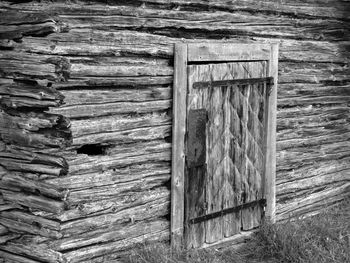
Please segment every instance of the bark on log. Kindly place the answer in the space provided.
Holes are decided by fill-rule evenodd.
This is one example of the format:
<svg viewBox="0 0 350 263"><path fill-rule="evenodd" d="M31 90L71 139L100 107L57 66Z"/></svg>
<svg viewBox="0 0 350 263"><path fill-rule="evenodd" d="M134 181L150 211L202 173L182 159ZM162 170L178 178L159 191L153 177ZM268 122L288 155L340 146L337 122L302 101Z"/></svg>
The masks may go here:
<svg viewBox="0 0 350 263"><path fill-rule="evenodd" d="M76 118L90 118L115 114L121 114L125 113L132 114L141 113L146 113L165 110L171 108L171 100L153 100L155 101L133 102L121 102L100 104L80 105L64 106L59 108L55 108L50 111L56 114L60 114L73 119Z"/></svg>
<svg viewBox="0 0 350 263"><path fill-rule="evenodd" d="M24 177L19 173L15 173L11 172L3 176L0 183L0 187L4 187L5 190L7 186L8 187L12 187L17 188L21 191L42 195L56 199L61 200L66 200L68 194L67 190L59 186L52 184L28 179Z"/></svg>
<svg viewBox="0 0 350 263"><path fill-rule="evenodd" d="M163 187L159 187L146 192L127 193L117 197L106 200L96 201L92 202L80 203L76 205L72 205L69 210L64 211L63 213L59 215L42 212L38 212L34 211L33 213L39 216L56 220L64 222L84 218L96 216L106 214L117 213L128 208L140 206L145 204L154 202L161 199L167 201L169 200L170 192L169 190Z"/></svg>
<svg viewBox="0 0 350 263"><path fill-rule="evenodd" d="M72 135L70 129L70 122L68 118L60 115L30 111L19 111L6 109L8 110L0 112L0 128L1 138L5 143L25 146L37 148L42 148L53 147L62 148L71 144L72 142Z"/></svg>
<svg viewBox="0 0 350 263"><path fill-rule="evenodd" d="M119 167L128 166L132 164L144 163L149 162L155 162L170 161L170 143L159 143L159 141L151 141L143 144L133 144L119 145L115 153L111 148L109 155L95 156L88 156L84 154L78 154L76 158L69 162L70 174L77 174L90 173L96 171L100 172Z"/></svg>
<svg viewBox="0 0 350 263"><path fill-rule="evenodd" d="M135 164L125 167L115 168L107 170L101 173L94 173L96 172L75 175L69 174L67 176L54 178L45 180L45 183L47 183L65 188L72 190L77 190L105 186L115 185L123 183L127 183L138 182L144 178L154 177L163 175L170 174L170 162L151 162L149 163L139 164Z"/></svg>
<svg viewBox="0 0 350 263"><path fill-rule="evenodd" d="M66 7L56 5L50 8L52 13L52 9L60 10L60 19L68 24L72 28L105 28L130 29L151 28L156 32L162 30L163 35L168 29L168 35L175 33L169 29L182 30L195 30L207 34L209 33L223 36L232 35L246 35L281 36L289 38L294 38L299 35L303 35L304 38L319 40L325 38L336 40L344 38L349 33L344 28L344 21L329 20L327 21L313 19L303 18L297 20L293 17L283 16L285 17L272 17L266 14L260 13L255 13L253 17L250 13L236 12L233 13L216 11L214 12L208 12L203 10L199 13L198 11L167 10L144 8L138 8L127 6L115 6L106 13L105 9L101 6L95 5L89 6L89 14L84 14L81 5L71 5L68 11Z"/></svg>
<svg viewBox="0 0 350 263"><path fill-rule="evenodd" d="M62 223L61 226L61 232L65 237L72 236L76 236L81 233L84 233L99 229L107 228L118 225L132 222L152 220L162 217L168 214L169 204L168 196L165 198L160 198L145 204L134 207L130 207L114 213L115 212L94 216L90 216L88 217Z"/></svg>
<svg viewBox="0 0 350 263"><path fill-rule="evenodd" d="M335 184L328 187L324 186L318 188L314 188L315 192L307 195L308 196L302 196L298 198L294 198L286 202L279 201L277 204L277 211L276 220L283 220L300 215L307 212L317 210L317 205L320 205L322 207L326 207L328 203L332 204L333 203L341 200L348 196L349 191L350 187L350 183L345 183L341 182L336 184Z"/></svg>
<svg viewBox="0 0 350 263"><path fill-rule="evenodd" d="M282 184L286 183L305 178L316 176L321 174L325 175L331 173L335 173L345 171L349 168L350 157L348 157L343 159L326 161L315 163L303 166L296 169L288 170L279 172L276 179L276 185Z"/></svg>
<svg viewBox="0 0 350 263"><path fill-rule="evenodd" d="M70 64L68 59L64 57L57 57L33 54L29 53L22 53L14 51L5 50L1 52L0 57L0 76L6 78L21 79L30 80L34 79L38 80L60 81L64 81L69 78L69 74Z"/></svg>
<svg viewBox="0 0 350 263"><path fill-rule="evenodd" d="M2 190L2 195L3 193L4 200L27 207L32 209L36 209L49 212L56 214L59 214L63 212L66 208L66 204L63 202L41 196L33 195L17 192L8 191L3 189Z"/></svg>
<svg viewBox="0 0 350 263"><path fill-rule="evenodd" d="M9 211L1 212L0 215L4 218L6 218L19 221L28 224L35 226L39 228L43 228L42 227L47 229L59 231L60 229L60 224L59 222L47 219L25 212L19 210L15 210L13 211Z"/></svg>
<svg viewBox="0 0 350 263"><path fill-rule="evenodd" d="M130 182L126 183L122 183L98 187L95 186L87 189L77 190L72 190L68 196L67 201L71 204L75 204L79 203L90 202L100 200L108 200L119 196L121 197L126 194L131 195L136 193L141 192L145 194L153 188L160 187L166 183L170 181L170 174L163 174L165 175L160 175L149 177L144 178L137 181Z"/></svg>
<svg viewBox="0 0 350 263"><path fill-rule="evenodd" d="M9 234L1 235L0 238L0 246L1 244L5 244L9 241L19 238L21 235L17 233L7 233ZM0 250L1 252L1 248Z"/></svg>
<svg viewBox="0 0 350 263"><path fill-rule="evenodd" d="M167 87L157 86L152 87L132 89L128 88L120 89L121 88L116 89L112 87L109 88L88 90L81 89L77 90L64 90L60 91L65 97L65 106L79 105L96 104L119 102L139 102L159 100L168 100L172 98L172 88L168 86Z"/></svg>
<svg viewBox="0 0 350 263"><path fill-rule="evenodd" d="M10 253L6 252L2 250L0 250L0 257L7 261L4 262L19 263L40 263L39 261L33 260L26 257L24 257Z"/></svg>
<svg viewBox="0 0 350 263"><path fill-rule="evenodd" d="M18 233L26 233L47 237L57 239L62 237L63 236L60 232L42 227L31 224L25 223L20 221L19 222L17 218L13 219L9 219L4 217L0 219L0 223L5 226L12 231Z"/></svg>
<svg viewBox="0 0 350 263"><path fill-rule="evenodd" d="M161 241L169 238L169 224L166 220L158 222L154 224L145 225L140 229L136 227L130 231L130 237L123 240L110 242L79 249L64 254L68 261L73 263L76 262L83 262L89 259L99 256L106 255L130 248L132 246L145 240L156 241Z"/></svg>
<svg viewBox="0 0 350 263"><path fill-rule="evenodd" d="M96 29L92 31L88 29L74 29L64 35L53 34L46 38L25 38L22 43L15 43L16 50L22 50L28 52L56 55L57 56L75 56L69 58L71 62L97 63L104 64L118 64L122 61L128 61L128 64L147 63L151 63L150 61L140 60L142 56L145 59L149 56L160 58L171 58L173 55L173 44L184 41L178 38L169 37L134 31L122 30L116 32L112 30L108 31ZM280 44L280 61L328 62L337 63L345 63L349 61L349 41L336 42L322 41L297 40L281 38L244 37L243 35L239 41L236 36L225 40L228 42L265 42L278 41ZM200 42L216 42L216 40L210 39L210 35L203 36ZM169 65L169 61L162 62L157 58L156 64L164 63ZM187 39L186 42L194 42L199 40ZM85 56L90 56L88 60ZM106 62L101 63L101 60ZM110 56L117 56L116 58Z"/></svg>
<svg viewBox="0 0 350 263"><path fill-rule="evenodd" d="M61 157L57 156L38 153L35 153L35 151L29 151L29 147L24 150L17 147L11 146L6 146L6 151L0 152L0 164L8 170L12 171L29 172L49 174L56 176L67 174L68 170L68 165L65 159Z"/></svg>
<svg viewBox="0 0 350 263"><path fill-rule="evenodd" d="M158 126L167 125L171 124L171 116L166 112L154 112L152 113L141 114L133 115L115 115L90 119L78 120L72 120L71 124L71 128L72 134L74 138L74 144L83 137L87 135L96 134L100 134L104 133L130 130L140 128L153 127Z"/></svg>
<svg viewBox="0 0 350 263"><path fill-rule="evenodd" d="M10 108L30 107L35 108L40 108L57 107L63 104L64 97L61 93L56 91L55 89L43 86L34 81L16 81L11 85L5 85L7 84L0 85L0 104ZM6 66L5 64L1 66Z"/></svg>
<svg viewBox="0 0 350 263"><path fill-rule="evenodd" d="M55 240L49 243L49 246L55 250L59 251L72 250L77 250L77 248L85 247L97 244L101 244L115 241L119 240L123 240L137 236L141 233L151 233L155 232L160 229L164 229L164 224L168 224L168 222L164 220L149 221L151 222L143 221L134 223L117 225L106 229L100 229L93 231L88 232L80 235L76 235L68 238L64 238L59 240Z"/></svg>
<svg viewBox="0 0 350 263"><path fill-rule="evenodd" d="M41 262L58 263L63 263L67 262L61 253L55 251L49 248L45 245L31 244L22 244L21 242L11 241L12 242L7 242L6 245L1 245L0 247L0 251L2 250L17 255L30 258Z"/></svg>
<svg viewBox="0 0 350 263"><path fill-rule="evenodd" d="M24 36L38 36L47 35L54 32L57 32L59 29L56 22L50 17L44 13L29 13L13 11L8 10L0 12L0 39L6 39L18 41Z"/></svg>

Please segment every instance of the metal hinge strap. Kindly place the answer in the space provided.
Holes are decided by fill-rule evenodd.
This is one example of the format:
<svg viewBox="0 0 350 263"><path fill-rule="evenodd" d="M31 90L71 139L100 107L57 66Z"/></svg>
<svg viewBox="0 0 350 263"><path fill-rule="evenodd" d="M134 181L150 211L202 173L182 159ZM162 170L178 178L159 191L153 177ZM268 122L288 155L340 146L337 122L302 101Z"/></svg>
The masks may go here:
<svg viewBox="0 0 350 263"><path fill-rule="evenodd" d="M190 219L189 222L189 224L194 224L202 222L207 220L212 219L226 215L231 213L240 211L240 210L252 207L258 205L262 205L260 206L265 207L266 205L266 199L259 199L261 200L257 200L242 204L235 207L228 208L217 212L212 213L202 216Z"/></svg>
<svg viewBox="0 0 350 263"><path fill-rule="evenodd" d="M254 84L265 83L269 85L273 84L274 78L272 77L264 77L262 78L255 78L239 79L225 80L213 81L201 82L197 82L193 83L193 88L196 89L201 88L220 87L224 86L241 85L247 85Z"/></svg>

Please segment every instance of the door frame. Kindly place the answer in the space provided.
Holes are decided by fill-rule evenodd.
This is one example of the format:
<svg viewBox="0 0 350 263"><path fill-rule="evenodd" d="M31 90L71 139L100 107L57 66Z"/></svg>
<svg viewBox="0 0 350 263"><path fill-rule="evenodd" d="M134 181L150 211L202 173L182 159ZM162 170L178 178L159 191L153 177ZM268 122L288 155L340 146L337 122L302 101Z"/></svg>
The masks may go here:
<svg viewBox="0 0 350 263"><path fill-rule="evenodd" d="M275 184L276 168L276 122L277 100L278 66L278 43L264 44L242 44L225 42L221 43L216 42L214 43L175 43L174 57L173 108L172 143L171 184L171 243L172 247L177 248L181 247L183 243L184 225L184 207L185 161L186 157L185 146L185 142L187 111L186 99L187 95L187 67L188 63L204 62L208 63L250 61L268 61L268 77L273 77L273 81L267 103L267 130L265 168L265 176L264 197L266 200L266 206L265 215L268 220L273 223L275 222L275 214L276 192Z"/></svg>

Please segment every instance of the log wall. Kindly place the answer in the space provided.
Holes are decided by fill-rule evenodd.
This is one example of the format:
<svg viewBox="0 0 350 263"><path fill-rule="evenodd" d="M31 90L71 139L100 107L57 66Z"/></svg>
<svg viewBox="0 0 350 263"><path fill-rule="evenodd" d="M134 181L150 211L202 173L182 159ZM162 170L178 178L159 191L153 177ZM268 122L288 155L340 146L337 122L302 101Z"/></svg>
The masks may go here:
<svg viewBox="0 0 350 263"><path fill-rule="evenodd" d="M6 262L111 262L118 259L123 251L137 242L169 239L171 131L171 116L174 43L186 41L201 41L280 42L277 144L277 220L284 220L292 216L315 214L326 205L331 206L349 195L350 185L350 55L350 2L346 0L286 0L282 2L243 0L231 1L159 0L125 1L100 1L85 3L77 1L37 2L0 2L0 139L0 257Z"/></svg>

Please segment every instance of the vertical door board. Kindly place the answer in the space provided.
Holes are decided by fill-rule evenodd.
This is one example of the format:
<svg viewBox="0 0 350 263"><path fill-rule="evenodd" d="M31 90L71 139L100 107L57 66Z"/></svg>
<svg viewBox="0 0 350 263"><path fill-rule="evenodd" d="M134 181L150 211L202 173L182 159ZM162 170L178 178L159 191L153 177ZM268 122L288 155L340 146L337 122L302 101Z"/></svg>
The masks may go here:
<svg viewBox="0 0 350 263"><path fill-rule="evenodd" d="M172 165L171 172L172 170L171 183L171 243L174 248L179 247L182 245L184 217L184 180L185 158L185 143L186 121L186 104L187 82L187 44L177 44L175 47L175 63L173 95L173 112L172 151Z"/></svg>
<svg viewBox="0 0 350 263"><path fill-rule="evenodd" d="M276 192L275 180L276 174L276 125L277 103L277 95L278 73L278 44L272 44L271 49L269 63L269 70L268 75L274 78L274 82L269 93L267 107L268 105L267 129L266 148L267 146L266 152L265 175L265 185L266 209L265 214L268 219L273 223L275 222L275 214Z"/></svg>

